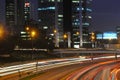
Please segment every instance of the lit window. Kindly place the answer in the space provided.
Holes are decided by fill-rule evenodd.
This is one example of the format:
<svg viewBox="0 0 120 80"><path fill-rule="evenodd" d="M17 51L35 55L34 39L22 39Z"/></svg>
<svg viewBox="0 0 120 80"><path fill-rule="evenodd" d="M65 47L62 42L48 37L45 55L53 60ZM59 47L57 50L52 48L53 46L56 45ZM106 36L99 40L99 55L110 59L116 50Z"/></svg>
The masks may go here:
<svg viewBox="0 0 120 80"><path fill-rule="evenodd" d="M38 8L38 10L55 10L55 7L47 7L45 8Z"/></svg>
<svg viewBox="0 0 120 80"><path fill-rule="evenodd" d="M89 16L87 17L91 19L93 17Z"/></svg>
<svg viewBox="0 0 120 80"><path fill-rule="evenodd" d="M44 26L43 29L48 29L48 27L46 26Z"/></svg>
<svg viewBox="0 0 120 80"><path fill-rule="evenodd" d="M58 15L58 17L63 17L63 15Z"/></svg>
<svg viewBox="0 0 120 80"><path fill-rule="evenodd" d="M79 3L79 0L74 0L71 2L75 3Z"/></svg>

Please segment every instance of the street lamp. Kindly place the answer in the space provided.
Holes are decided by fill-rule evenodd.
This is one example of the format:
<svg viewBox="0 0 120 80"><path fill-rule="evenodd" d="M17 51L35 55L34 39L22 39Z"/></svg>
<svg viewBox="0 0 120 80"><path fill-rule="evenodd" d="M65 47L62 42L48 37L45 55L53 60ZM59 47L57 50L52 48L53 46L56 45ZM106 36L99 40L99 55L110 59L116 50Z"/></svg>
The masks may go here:
<svg viewBox="0 0 120 80"><path fill-rule="evenodd" d="M35 30L31 31L31 36L33 39L36 35L36 32L34 31Z"/></svg>
<svg viewBox="0 0 120 80"><path fill-rule="evenodd" d="M54 45L57 49L59 46L59 34L58 29L54 29L53 31L54 35L54 39L55 45Z"/></svg>
<svg viewBox="0 0 120 80"><path fill-rule="evenodd" d="M66 39L68 38L67 34L65 34L63 35L64 41L64 49L66 46Z"/></svg>
<svg viewBox="0 0 120 80"><path fill-rule="evenodd" d="M67 39L67 34L64 34L63 38L64 36L64 39Z"/></svg>
<svg viewBox="0 0 120 80"><path fill-rule="evenodd" d="M54 33L57 33L57 30L55 28Z"/></svg>
<svg viewBox="0 0 120 80"><path fill-rule="evenodd" d="M76 35L79 35L79 32L77 30Z"/></svg>
<svg viewBox="0 0 120 80"><path fill-rule="evenodd" d="M32 50L33 48L33 40L36 35L36 33L33 29L33 31L31 31L31 35L32 45Z"/></svg>
<svg viewBox="0 0 120 80"><path fill-rule="evenodd" d="M4 29L1 25L0 27L0 37L2 40L4 33Z"/></svg>
<svg viewBox="0 0 120 80"><path fill-rule="evenodd" d="M55 44L54 46L57 47L57 30L55 28L53 32L54 32L54 36L55 42L54 40Z"/></svg>
<svg viewBox="0 0 120 80"><path fill-rule="evenodd" d="M33 60L33 55L32 57L33 53L33 40L36 35L36 31L32 30L31 32L31 36L32 44L32 53L31 57Z"/></svg>
<svg viewBox="0 0 120 80"><path fill-rule="evenodd" d="M29 31L31 29L28 27L26 27L26 30Z"/></svg>

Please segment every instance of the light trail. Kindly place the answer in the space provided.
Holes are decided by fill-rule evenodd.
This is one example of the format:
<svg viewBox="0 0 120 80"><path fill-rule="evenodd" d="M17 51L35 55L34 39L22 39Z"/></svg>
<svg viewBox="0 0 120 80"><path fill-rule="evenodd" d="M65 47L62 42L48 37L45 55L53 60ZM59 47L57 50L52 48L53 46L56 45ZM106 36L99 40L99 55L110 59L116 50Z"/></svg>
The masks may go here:
<svg viewBox="0 0 120 80"><path fill-rule="evenodd" d="M29 72L30 71L35 72L36 70L35 71L36 67L38 71L46 70L49 69L53 68L58 67L69 65L80 63L83 61L87 61L91 60L91 58L83 59L85 58L79 59L81 58L66 58L68 59L63 59L51 60L47 61L35 62L24 64L17 65L5 67L1 67L0 70L0 76L4 76L16 73L23 72L24 71L25 72ZM106 58L115 58L115 56L105 56L107 57L102 57L94 58L94 60L96 60ZM116 57L120 57L120 56L118 56Z"/></svg>
<svg viewBox="0 0 120 80"><path fill-rule="evenodd" d="M114 63L114 59L113 61L102 62L102 64L100 61L100 63L89 66L82 68L82 70L78 70L66 78L66 80L92 80L96 79L97 80L95 76L100 77L101 76L101 79L99 80L111 80L110 77L110 69L116 67L116 64L115 66L113 65L118 63ZM100 76L96 75L98 73L102 71L100 70L103 70L102 73ZM103 65L104 67L105 68L102 67ZM117 79L112 79L115 80ZM119 71L118 69L117 71ZM96 69L97 68L99 69ZM95 78L92 78L93 77Z"/></svg>

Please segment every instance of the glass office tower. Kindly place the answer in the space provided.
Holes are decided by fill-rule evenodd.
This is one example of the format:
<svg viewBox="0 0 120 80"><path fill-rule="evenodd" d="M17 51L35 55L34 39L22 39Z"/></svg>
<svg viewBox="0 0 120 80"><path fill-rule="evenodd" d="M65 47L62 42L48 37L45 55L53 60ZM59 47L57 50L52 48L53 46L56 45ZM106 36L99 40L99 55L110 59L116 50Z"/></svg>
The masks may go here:
<svg viewBox="0 0 120 80"><path fill-rule="evenodd" d="M62 39L63 37L62 38L63 32L63 0L38 0L38 18L39 18L38 20L40 24L40 27L45 30L46 30L47 34L48 37L49 35L49 37L54 35L55 36L55 40L54 43L55 41L55 46L58 47L59 47L60 43L64 40Z"/></svg>
<svg viewBox="0 0 120 80"><path fill-rule="evenodd" d="M39 5L38 12L39 22L41 27L48 30L48 34L53 33L54 28L55 29L57 33L55 33L55 42L57 47L62 46L62 45L64 42L64 38L63 36L65 32L67 34L69 32L71 47L77 48L84 47L90 47L90 43L91 43L89 39L89 29L91 25L90 22L91 24L91 18L92 18L90 14L91 14L92 10L91 9L91 4L92 0L38 0L39 3L37 4Z"/></svg>
<svg viewBox="0 0 120 80"><path fill-rule="evenodd" d="M92 19L91 15L92 9L91 8L91 4L92 0L72 0L72 30L73 28L72 34L73 32L72 36L73 46L74 48L85 47L90 47L91 42L89 38L89 29L91 25L91 19Z"/></svg>

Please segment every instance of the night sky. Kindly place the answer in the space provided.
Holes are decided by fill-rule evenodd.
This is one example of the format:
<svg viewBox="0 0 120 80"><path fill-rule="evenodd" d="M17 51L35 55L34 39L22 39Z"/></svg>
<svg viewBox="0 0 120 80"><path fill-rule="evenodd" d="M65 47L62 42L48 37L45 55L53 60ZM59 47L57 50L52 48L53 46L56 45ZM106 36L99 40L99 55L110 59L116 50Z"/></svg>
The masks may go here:
<svg viewBox="0 0 120 80"><path fill-rule="evenodd" d="M92 7L93 10L92 15L93 19L92 23L94 23L92 25L94 30L107 31L115 31L116 30L116 26L120 25L120 0L93 0Z"/></svg>
<svg viewBox="0 0 120 80"><path fill-rule="evenodd" d="M93 12L92 13L92 18L93 16L92 23L92 30L108 31L115 31L116 26L120 25L120 0L93 0L92 5ZM36 4L37 0L31 0L29 1L33 1L31 2L35 4L35 8L36 6ZM0 4L2 1L2 5L3 3L3 2L6 0L0 0ZM0 20L4 20L3 18L4 14L1 19L0 17ZM4 9L3 11L2 15L4 13Z"/></svg>

